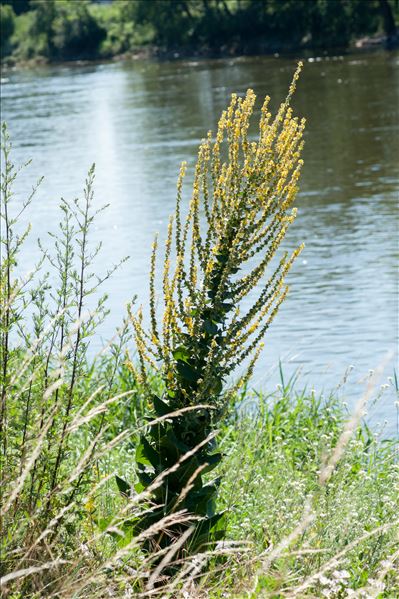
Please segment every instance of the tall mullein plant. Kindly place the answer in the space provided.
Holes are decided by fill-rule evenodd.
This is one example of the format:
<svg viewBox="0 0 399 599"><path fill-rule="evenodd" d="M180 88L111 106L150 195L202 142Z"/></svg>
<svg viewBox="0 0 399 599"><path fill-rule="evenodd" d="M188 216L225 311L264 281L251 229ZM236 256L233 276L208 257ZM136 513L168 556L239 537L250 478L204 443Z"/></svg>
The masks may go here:
<svg viewBox="0 0 399 599"><path fill-rule="evenodd" d="M191 552L223 535L221 517L214 509L219 480L204 482L203 477L217 465L223 456L217 451L215 436L217 424L228 404L228 393L224 392L226 377L245 361L249 365L237 385L245 383L251 375L262 346L262 340L288 291L285 277L303 246L281 256L270 273L268 268L296 215L293 206L302 165L301 154L305 121L294 118L290 103L301 68L301 62L296 71L287 96L273 119L269 109L269 96L265 100L261 112L257 141L249 141L248 134L250 119L254 111L255 93L249 89L244 99L233 95L229 107L221 115L215 139L210 132L200 145L189 209L185 220L181 214L182 192L186 166L183 162L177 186L178 191L175 214L170 218L163 263L163 324L157 322L155 285L157 241L153 245L150 284L150 330L145 330L141 312L132 317L140 365L138 375L150 394L148 371L160 370L165 387L162 397L151 395L155 422L149 426L136 452L139 481L135 491L151 490L151 506L135 525L137 531L147 529L166 515L185 509L192 519L191 524L175 524L147 539L147 549L167 548L184 534L187 539L180 553ZM253 292L255 296L248 310L240 311L243 300ZM118 478L120 490L127 493L127 484Z"/></svg>

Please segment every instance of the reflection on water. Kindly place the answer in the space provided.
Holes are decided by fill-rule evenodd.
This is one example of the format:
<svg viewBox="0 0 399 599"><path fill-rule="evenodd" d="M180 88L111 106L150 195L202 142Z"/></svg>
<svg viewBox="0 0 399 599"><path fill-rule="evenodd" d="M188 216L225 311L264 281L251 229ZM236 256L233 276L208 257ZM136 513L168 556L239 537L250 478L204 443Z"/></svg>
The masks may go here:
<svg viewBox="0 0 399 599"><path fill-rule="evenodd" d="M307 118L305 167L299 200L299 216L288 238L289 247L304 240L307 247L290 275L291 293L272 326L255 377L256 386L270 389L278 382L276 368L280 358L288 375L301 366L303 379L319 390L333 387L350 364L356 367L345 392L352 398L360 392L359 379L382 361L388 350L396 351L398 320L396 288L398 247L398 225L396 217L399 183L397 160L399 153L398 85L399 73L398 54L376 54L307 60L294 103L296 111ZM260 99L268 93L275 108L284 96L294 68L294 59L253 58L167 62L142 61L95 66L53 67L7 73L2 95L2 117L8 121L14 143L16 163L34 158L28 174L19 182L19 191L27 192L35 178L43 174L45 178L30 218L34 227L23 264L27 271L34 262L35 241L56 223L59 196L73 197L80 193L87 169L94 160L97 166L96 193L98 205L110 202L110 209L99 218L95 235L104 242L104 256L111 264L128 253L132 258L114 277L109 286L111 315L103 333L106 338L120 321L126 301L136 292L145 302L150 247L154 231L163 231L174 206L176 177L181 159L194 163L199 139L214 126L232 91L243 93L251 86ZM392 395L377 406L375 417L394 417ZM385 374L390 375L396 362L394 357Z"/></svg>

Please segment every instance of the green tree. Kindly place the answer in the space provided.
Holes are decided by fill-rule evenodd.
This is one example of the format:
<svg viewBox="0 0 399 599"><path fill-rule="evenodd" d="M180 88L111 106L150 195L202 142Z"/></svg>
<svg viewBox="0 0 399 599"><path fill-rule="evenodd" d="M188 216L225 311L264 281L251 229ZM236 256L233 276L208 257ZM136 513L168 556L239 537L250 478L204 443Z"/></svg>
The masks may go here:
<svg viewBox="0 0 399 599"><path fill-rule="evenodd" d="M392 8L388 0L379 0L379 5L384 28L385 33L387 38L387 43L388 47L392 47L398 44L399 40L398 39L397 29L393 13ZM396 2L396 8L398 8L398 4Z"/></svg>
<svg viewBox="0 0 399 599"><path fill-rule="evenodd" d="M29 30L29 34L31 38L36 41L37 47L37 53L45 56L49 58L54 55L53 32L53 24L56 14L56 0L32 0L31 4L34 11L33 15L33 19Z"/></svg>
<svg viewBox="0 0 399 599"><path fill-rule="evenodd" d="M1 6L0 13L0 48L1 58L11 53L11 37L14 32L15 26L15 15L13 10L11 6L7 5Z"/></svg>
<svg viewBox="0 0 399 599"><path fill-rule="evenodd" d="M81 1L77 2L57 2L54 20L52 24L52 35L53 57L57 59L62 59L69 60L79 58L92 58L97 56L100 43L106 38L106 31L97 22L90 13L88 9L89 1Z"/></svg>
<svg viewBox="0 0 399 599"><path fill-rule="evenodd" d="M88 9L89 4L88 0L80 0L76 2L70 2L66 0L32 0L31 4L34 10L34 16L30 31L31 36L37 39L41 53L50 59L63 60L72 60L78 58L92 58L97 55L99 46L106 35L105 31L92 16Z"/></svg>
<svg viewBox="0 0 399 599"><path fill-rule="evenodd" d="M139 24L150 24L154 30L154 39L155 43L169 47L181 45L190 41L196 23L196 19L193 14L193 2L188 0L176 0L173 2L161 0L153 0L149 2L146 0L136 0L136 2L126 5L126 16L134 20Z"/></svg>
<svg viewBox="0 0 399 599"><path fill-rule="evenodd" d="M32 9L31 2L30 0L1 0L1 4L3 5L7 5L11 6L15 14L15 15L19 15L28 11Z"/></svg>

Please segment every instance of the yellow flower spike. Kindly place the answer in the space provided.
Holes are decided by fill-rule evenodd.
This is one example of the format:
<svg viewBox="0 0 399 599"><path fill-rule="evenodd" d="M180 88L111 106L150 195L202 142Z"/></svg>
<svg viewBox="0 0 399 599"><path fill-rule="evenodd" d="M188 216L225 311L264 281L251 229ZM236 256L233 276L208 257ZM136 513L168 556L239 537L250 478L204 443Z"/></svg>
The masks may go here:
<svg viewBox="0 0 399 599"><path fill-rule="evenodd" d="M90 514L94 512L95 510L95 503L93 497L89 497L89 498L84 505L86 511L90 513Z"/></svg>
<svg viewBox="0 0 399 599"><path fill-rule="evenodd" d="M244 98L232 93L230 104L220 117L215 137L209 131L199 147L188 214L182 222L181 206L184 181L187 165L182 163L177 182L177 199L175 216L169 222L164 258L163 289L164 310L161 341L156 330L153 283L150 295L151 333L147 338L140 325L136 323L136 337L138 341L140 360L147 363L152 355L146 339L155 346L167 364L173 364L173 348L182 341L181 334L189 335L193 349L204 336L201 314L222 297L226 285L231 291L231 298L234 308L224 325L221 346L214 346L210 340L209 352L227 373L237 362L239 356L257 353L262 336L268 328L287 292L284 279L302 246L280 261L273 274L265 280L265 274L297 213L293 204L298 188L298 182L302 165L303 134L305 120L296 118L290 103L302 65L298 64L287 96L273 119L269 108L270 98L266 97L261 107L258 139L249 141L248 134L256 97L250 88ZM220 269L219 256L225 256L216 294L208 295L209 287ZM249 293L259 291L250 308L241 314L239 304ZM202 382L190 401L201 400L200 394L206 389L209 382L202 371L201 376ZM154 242L150 279L155 280L155 256L157 248ZM249 272L241 274L241 264L251 260ZM206 372L210 371L210 361L206 359ZM168 376L175 371L167 366ZM176 248L176 255L172 256L172 248ZM135 318L141 323L142 315Z"/></svg>
<svg viewBox="0 0 399 599"><path fill-rule="evenodd" d="M124 364L127 368L132 374L136 374L136 370L131 360L129 359L124 361Z"/></svg>

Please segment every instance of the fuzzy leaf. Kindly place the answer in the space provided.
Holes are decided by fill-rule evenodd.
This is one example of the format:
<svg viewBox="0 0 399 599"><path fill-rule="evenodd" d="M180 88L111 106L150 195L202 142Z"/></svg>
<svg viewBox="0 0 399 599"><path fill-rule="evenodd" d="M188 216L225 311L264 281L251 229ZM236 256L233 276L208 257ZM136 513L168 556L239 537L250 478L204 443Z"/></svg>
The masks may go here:
<svg viewBox="0 0 399 599"><path fill-rule="evenodd" d="M208 465L203 471L203 473L209 472L213 470L221 460L223 456L222 455L221 453L216 453L214 454L205 456L204 461L208 463Z"/></svg>
<svg viewBox="0 0 399 599"><path fill-rule="evenodd" d="M140 469L138 469L137 473L141 484L146 488L148 486L153 482L153 478L145 471Z"/></svg>
<svg viewBox="0 0 399 599"><path fill-rule="evenodd" d="M160 457L159 455L147 440L145 437L141 437L141 444L143 449L142 452L149 461L151 465L155 468L159 465L160 461Z"/></svg>
<svg viewBox="0 0 399 599"><path fill-rule="evenodd" d="M179 449L183 454L189 451L190 449L191 448L178 438L173 430L169 430L167 433L166 437L171 444L175 447Z"/></svg>
<svg viewBox="0 0 399 599"><path fill-rule="evenodd" d="M139 482L134 485L135 492L136 491L139 495L145 489L144 485L140 482Z"/></svg>
<svg viewBox="0 0 399 599"><path fill-rule="evenodd" d="M152 464L147 454L146 453L145 448L142 442L142 437L139 445L137 446L135 456L137 465L138 464L151 466Z"/></svg>
<svg viewBox="0 0 399 599"><path fill-rule="evenodd" d="M115 475L115 479L119 490L122 495L125 496L129 496L131 490L131 486L124 480L117 475Z"/></svg>
<svg viewBox="0 0 399 599"><path fill-rule="evenodd" d="M210 335L214 335L218 332L218 328L216 324L213 321L209 320L205 320L203 326L204 330Z"/></svg>
<svg viewBox="0 0 399 599"><path fill-rule="evenodd" d="M178 346L172 353L173 356L176 361L180 360L184 362L188 361L190 357L190 355L187 349L183 346Z"/></svg>
<svg viewBox="0 0 399 599"><path fill-rule="evenodd" d="M165 416L167 414L172 411L170 406L156 395L154 395L153 398L153 403L156 414L159 417Z"/></svg>
<svg viewBox="0 0 399 599"><path fill-rule="evenodd" d="M195 382L199 379L199 375L192 367L187 364L183 362L177 362L177 366L176 367L178 371L178 372L182 378L189 381L190 382Z"/></svg>

